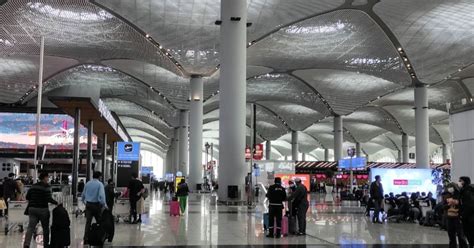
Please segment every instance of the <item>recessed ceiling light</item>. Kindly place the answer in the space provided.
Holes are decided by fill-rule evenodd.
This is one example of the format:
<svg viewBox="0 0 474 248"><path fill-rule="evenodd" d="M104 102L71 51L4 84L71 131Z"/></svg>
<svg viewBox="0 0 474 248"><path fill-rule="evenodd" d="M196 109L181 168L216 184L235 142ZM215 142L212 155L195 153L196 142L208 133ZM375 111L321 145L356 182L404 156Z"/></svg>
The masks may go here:
<svg viewBox="0 0 474 248"><path fill-rule="evenodd" d="M148 34L146 34L146 38L149 38L151 36Z"/></svg>
<svg viewBox="0 0 474 248"><path fill-rule="evenodd" d="M400 46L397 50L400 52L403 50Z"/></svg>

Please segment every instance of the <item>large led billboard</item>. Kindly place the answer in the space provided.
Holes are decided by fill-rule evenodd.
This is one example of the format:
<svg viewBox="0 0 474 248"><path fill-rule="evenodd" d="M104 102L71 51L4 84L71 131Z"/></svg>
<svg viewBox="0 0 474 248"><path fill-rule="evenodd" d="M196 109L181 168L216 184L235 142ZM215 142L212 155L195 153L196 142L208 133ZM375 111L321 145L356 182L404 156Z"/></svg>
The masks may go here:
<svg viewBox="0 0 474 248"><path fill-rule="evenodd" d="M0 113L0 149L34 149L35 145L36 129L36 114L30 113ZM46 145L48 150L71 150L73 146L74 126L74 119L68 115L60 114L41 114L40 139L40 145ZM79 132L81 149L86 149L87 145L87 129L81 126ZM96 147L97 142L97 138L94 134L93 139L93 146Z"/></svg>
<svg viewBox="0 0 474 248"><path fill-rule="evenodd" d="M395 194L400 194L403 192L411 193L416 192L424 192L426 193L431 192L436 195L437 189L436 179L431 169L389 169L373 168L370 172L371 181L374 181L376 175L381 175L381 181L384 190L384 194L387 194L391 192Z"/></svg>

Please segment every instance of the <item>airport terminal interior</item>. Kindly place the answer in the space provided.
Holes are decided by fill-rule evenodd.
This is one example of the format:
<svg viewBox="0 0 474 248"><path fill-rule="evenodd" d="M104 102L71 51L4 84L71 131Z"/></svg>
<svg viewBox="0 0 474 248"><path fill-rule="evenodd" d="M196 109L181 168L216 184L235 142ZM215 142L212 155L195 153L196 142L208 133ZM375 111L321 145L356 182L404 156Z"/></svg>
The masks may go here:
<svg viewBox="0 0 474 248"><path fill-rule="evenodd" d="M474 0L0 0L0 247L7 247L268 247L474 247L474 188L469 179L474 177ZM28 225L38 216L39 195L48 193L60 206L50 203L45 211L50 213L48 224ZM89 229L86 223L96 204L104 211ZM61 221L57 210L66 210L71 223ZM131 214L134 208L139 215L139 221ZM105 189L91 195L90 189ZM31 243L27 245L28 234L33 236Z"/></svg>

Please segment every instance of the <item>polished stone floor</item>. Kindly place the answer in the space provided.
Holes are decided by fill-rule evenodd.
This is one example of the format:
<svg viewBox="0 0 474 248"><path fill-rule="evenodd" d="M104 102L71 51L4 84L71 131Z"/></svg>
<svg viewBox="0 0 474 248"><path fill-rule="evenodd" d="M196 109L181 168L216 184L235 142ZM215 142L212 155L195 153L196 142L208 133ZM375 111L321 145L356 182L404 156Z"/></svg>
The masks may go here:
<svg viewBox="0 0 474 248"><path fill-rule="evenodd" d="M281 246L286 247L331 247L335 246L348 247L446 247L448 240L446 232L433 227L424 227L416 224L400 223L371 224L363 214L364 210L355 203L344 202L340 203L330 195L312 195L311 207L308 213L308 224L307 237L291 236L278 239L269 239L264 237L262 222L262 214L265 210L262 198L256 208L250 210L246 207L240 206L222 206L210 205L210 195L190 195L189 206L186 216L176 217L169 216L169 208L167 202L167 197L158 194L150 197L148 205L149 213L143 216L143 223L139 225L132 225L121 222L116 225L116 232L114 240L105 246L131 247L136 246L156 247L167 246L201 246L212 247L216 246L249 247ZM72 223L71 227L72 247L83 247L82 243L83 229L85 221L83 215L77 218L71 217ZM20 247L23 239L23 234L17 231L13 231L7 235L0 233L0 247ZM126 207L119 204L116 208L116 214L126 212ZM32 247L43 247L40 244Z"/></svg>

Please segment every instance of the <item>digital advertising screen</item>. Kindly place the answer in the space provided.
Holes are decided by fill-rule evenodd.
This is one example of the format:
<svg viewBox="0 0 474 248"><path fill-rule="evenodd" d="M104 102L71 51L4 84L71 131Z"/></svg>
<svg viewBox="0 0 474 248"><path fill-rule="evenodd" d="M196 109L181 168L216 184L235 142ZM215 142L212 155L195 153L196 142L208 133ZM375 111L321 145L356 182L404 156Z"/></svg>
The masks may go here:
<svg viewBox="0 0 474 248"><path fill-rule="evenodd" d="M35 145L36 129L36 114L32 113L0 113L0 149L34 149ZM60 114L41 114L41 122L39 135L40 139L40 145L46 145L48 150L70 150L73 148L74 132L74 119L68 115ZM80 141L80 149L87 149L87 129L81 126L79 131ZM97 142L97 138L94 134L93 139L93 147L96 148Z"/></svg>
<svg viewBox="0 0 474 248"><path fill-rule="evenodd" d="M386 169L372 168L370 174L371 182L375 180L375 175L380 175L385 195L391 192L395 194L400 194L403 192L411 193L414 192L431 192L436 195L437 189L436 179L433 174L431 169Z"/></svg>
<svg viewBox="0 0 474 248"><path fill-rule="evenodd" d="M302 182L302 183L307 189L308 191L310 188L310 175L306 174L274 174L275 178L279 176L282 180L282 186L286 188L289 187L289 182L290 180L294 181L296 178L300 178Z"/></svg>

